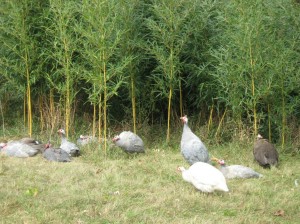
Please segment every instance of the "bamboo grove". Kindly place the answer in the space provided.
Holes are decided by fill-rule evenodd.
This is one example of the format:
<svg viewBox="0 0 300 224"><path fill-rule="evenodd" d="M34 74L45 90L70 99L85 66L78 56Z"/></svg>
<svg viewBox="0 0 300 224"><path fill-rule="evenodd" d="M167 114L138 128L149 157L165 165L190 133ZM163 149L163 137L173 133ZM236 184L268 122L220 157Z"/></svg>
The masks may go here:
<svg viewBox="0 0 300 224"><path fill-rule="evenodd" d="M181 0L1 0L0 17L0 49L0 109L2 132L5 133L5 127L13 120L22 118L25 130L31 135L33 131L48 129L52 131L62 124L68 134L80 121L90 123L93 136L106 139L109 124L124 122L136 133L141 125L162 124L166 129L166 142L170 141L170 129L178 120L179 115L187 114L201 125L207 125L208 135L229 140L233 132L247 130L253 137L259 132L283 145L299 138L300 100L300 2L295 0L251 0L247 1Z"/></svg>

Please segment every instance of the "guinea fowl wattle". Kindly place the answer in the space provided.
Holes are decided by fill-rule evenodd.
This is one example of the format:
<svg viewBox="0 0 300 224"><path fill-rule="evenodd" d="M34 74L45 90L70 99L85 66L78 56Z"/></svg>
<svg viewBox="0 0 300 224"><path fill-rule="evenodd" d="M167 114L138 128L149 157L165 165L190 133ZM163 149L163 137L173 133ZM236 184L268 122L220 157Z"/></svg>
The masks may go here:
<svg viewBox="0 0 300 224"><path fill-rule="evenodd" d="M124 151L128 153L143 153L145 152L144 148L144 144L142 139L137 135L129 131L123 131L123 132L113 138L113 142L118 146Z"/></svg>
<svg viewBox="0 0 300 224"><path fill-rule="evenodd" d="M183 131L181 141L181 152L185 160L191 165L197 162L202 162L209 163L210 161L209 155L208 151L206 147L200 139L200 138L195 135L191 130L188 125L188 119L186 115L185 116L180 118L182 121L184 125L183 126Z"/></svg>
<svg viewBox="0 0 300 224"><path fill-rule="evenodd" d="M61 138L61 143L60 148L67 152L69 155L75 157L75 156L79 156L80 154L80 150L78 146L74 143L71 142L67 140L66 136L65 131L64 129L59 129L58 132L60 134Z"/></svg>
<svg viewBox="0 0 300 224"><path fill-rule="evenodd" d="M261 166L265 168L269 168L272 166L277 166L279 157L279 155L274 145L268 142L268 140L264 139L263 138L260 134L258 134L257 139L254 145L253 152L254 158L259 164Z"/></svg>

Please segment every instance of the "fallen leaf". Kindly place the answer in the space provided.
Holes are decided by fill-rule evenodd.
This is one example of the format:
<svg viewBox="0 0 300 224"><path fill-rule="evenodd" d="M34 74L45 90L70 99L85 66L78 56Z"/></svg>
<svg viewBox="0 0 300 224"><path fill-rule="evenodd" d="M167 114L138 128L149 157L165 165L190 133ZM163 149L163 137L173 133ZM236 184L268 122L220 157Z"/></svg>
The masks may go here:
<svg viewBox="0 0 300 224"><path fill-rule="evenodd" d="M276 216L284 216L285 214L284 210L281 209L277 211L273 214Z"/></svg>

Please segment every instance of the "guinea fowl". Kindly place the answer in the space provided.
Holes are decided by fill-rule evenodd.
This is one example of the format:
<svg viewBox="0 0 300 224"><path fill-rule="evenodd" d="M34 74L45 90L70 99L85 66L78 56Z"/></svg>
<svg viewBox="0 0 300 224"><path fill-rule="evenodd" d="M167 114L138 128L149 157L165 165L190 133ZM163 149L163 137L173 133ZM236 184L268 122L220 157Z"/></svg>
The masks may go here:
<svg viewBox="0 0 300 224"><path fill-rule="evenodd" d="M251 168L240 165L232 165L228 166L226 165L224 160L216 159L217 158L212 158L212 160L216 161L221 167L220 166L220 170L223 174L226 179L243 178L243 179L250 178L259 178L263 176L252 169Z"/></svg>
<svg viewBox="0 0 300 224"><path fill-rule="evenodd" d="M184 117L180 117L180 118L184 124L183 129L183 131L181 141L181 152L186 161L191 165L197 162L202 162L209 163L210 160L209 155L207 149L203 143L191 130L188 125L188 119L186 115Z"/></svg>
<svg viewBox="0 0 300 224"><path fill-rule="evenodd" d="M95 137L86 135L80 135L81 136L77 139L77 143L78 145L82 145L82 146L90 143L95 142L97 141Z"/></svg>
<svg viewBox="0 0 300 224"><path fill-rule="evenodd" d="M36 155L36 154L40 152L40 150L34 148L29 145L28 145L21 141L11 141L7 143L2 142L1 144L0 142L0 148L2 153L8 156L23 158L31 157Z"/></svg>
<svg viewBox="0 0 300 224"><path fill-rule="evenodd" d="M23 138L20 141L30 146L35 149L39 150L41 152L44 148L45 146L46 145L41 142L33 138L27 137Z"/></svg>
<svg viewBox="0 0 300 224"><path fill-rule="evenodd" d="M112 141L118 146L123 149L123 151L127 152L128 153L143 153L145 152L144 148L144 144L142 139L137 135L129 131L124 131L118 135L114 137Z"/></svg>
<svg viewBox="0 0 300 224"><path fill-rule="evenodd" d="M227 192L229 191L228 187L227 186L225 177L223 175L220 170L219 170L213 166L207 163L201 162L197 162L192 165L187 170L183 167L178 167L178 170L182 172L182 176L184 180L192 184L193 184L194 187L203 192L212 192L216 190Z"/></svg>
<svg viewBox="0 0 300 224"><path fill-rule="evenodd" d="M71 158L69 154L67 152L60 148L53 148L49 141L43 150L42 155L44 158L50 161L61 162L71 162Z"/></svg>
<svg viewBox="0 0 300 224"><path fill-rule="evenodd" d="M79 156L80 152L80 150L79 148L76 144L69 141L67 139L65 135L65 130L63 129L59 129L58 132L60 134L61 138L61 143L60 148L67 152L70 156Z"/></svg>
<svg viewBox="0 0 300 224"><path fill-rule="evenodd" d="M265 168L271 168L271 166L276 166L278 163L278 158L279 156L277 151L273 144L270 143L259 134L258 133L257 140L254 145L253 152L254 157L255 159L259 164L261 166Z"/></svg>

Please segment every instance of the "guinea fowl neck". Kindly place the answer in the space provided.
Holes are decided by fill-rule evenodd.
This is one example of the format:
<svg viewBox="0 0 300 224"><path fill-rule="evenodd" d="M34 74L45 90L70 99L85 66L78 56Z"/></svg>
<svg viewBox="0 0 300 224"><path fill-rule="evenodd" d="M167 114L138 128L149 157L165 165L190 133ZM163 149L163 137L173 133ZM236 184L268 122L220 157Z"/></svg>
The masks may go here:
<svg viewBox="0 0 300 224"><path fill-rule="evenodd" d="M187 134L191 132L192 132L190 128L187 123L184 123L183 132L183 133Z"/></svg>
<svg viewBox="0 0 300 224"><path fill-rule="evenodd" d="M61 133L60 133L62 141L64 142L67 141L65 134Z"/></svg>
<svg viewBox="0 0 300 224"><path fill-rule="evenodd" d="M189 182L190 180L190 174L188 170L183 170L182 172L182 176L184 180Z"/></svg>

